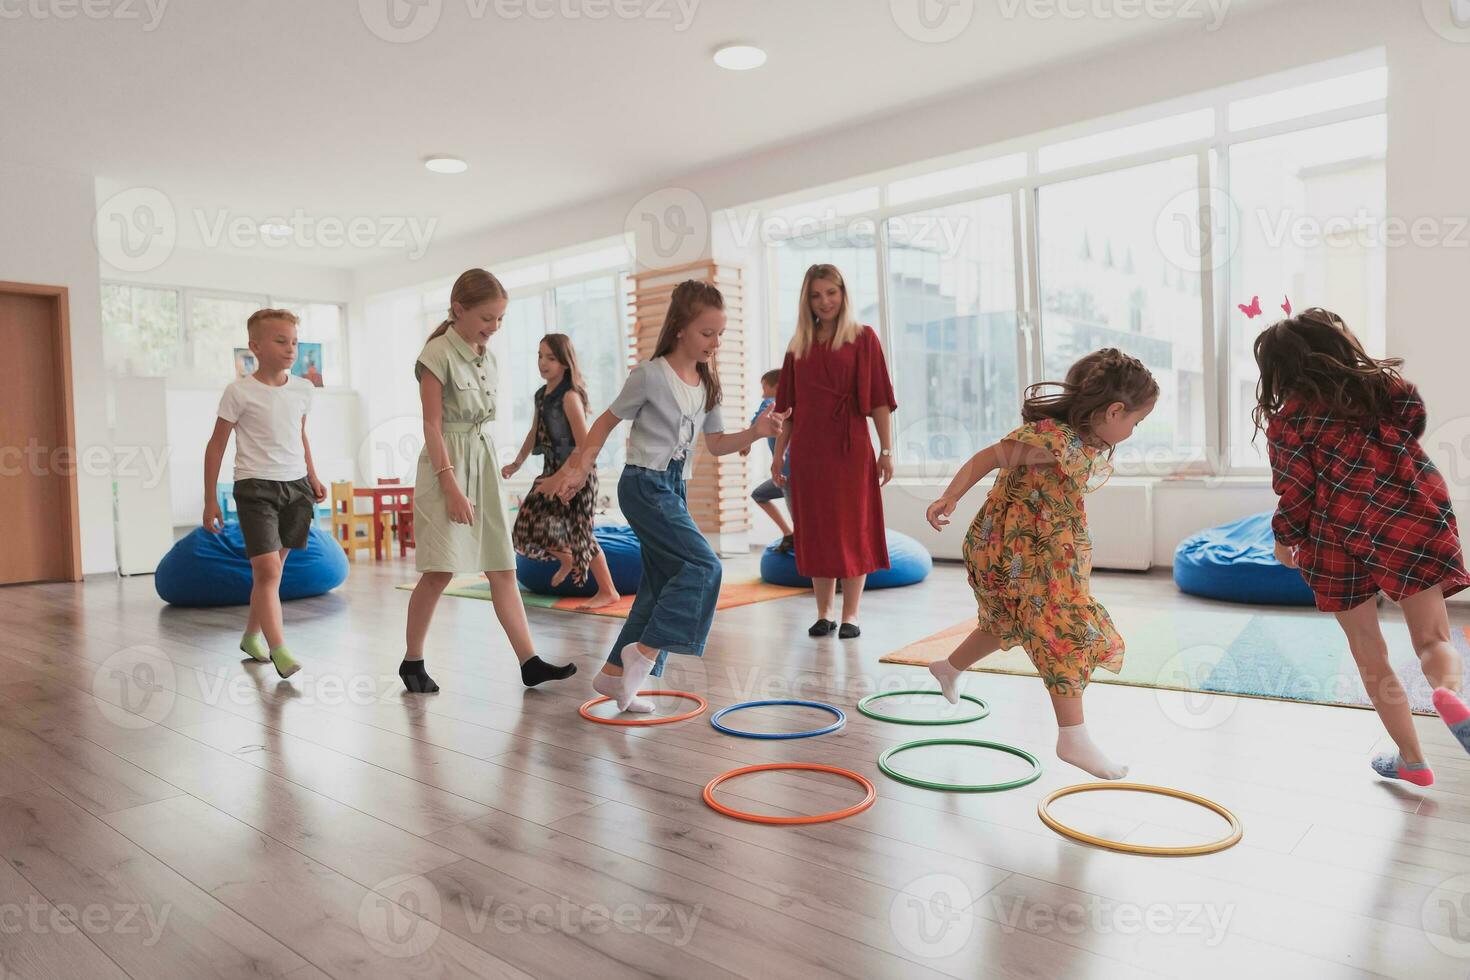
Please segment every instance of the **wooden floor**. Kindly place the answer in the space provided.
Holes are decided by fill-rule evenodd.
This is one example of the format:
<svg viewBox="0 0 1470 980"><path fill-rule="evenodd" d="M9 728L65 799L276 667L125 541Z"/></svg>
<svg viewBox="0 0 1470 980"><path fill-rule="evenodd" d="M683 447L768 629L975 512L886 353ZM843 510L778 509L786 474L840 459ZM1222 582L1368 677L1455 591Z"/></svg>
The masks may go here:
<svg viewBox="0 0 1470 980"><path fill-rule="evenodd" d="M543 656L579 664L575 679L526 692L488 602L445 598L430 638L430 666L444 693L405 697L396 678L411 564L358 562L342 590L287 605L288 638L306 668L289 683L237 653L242 611L165 608L147 578L0 589L0 977L582 977L1085 977L1466 976L1470 969L1470 761L1434 718L1420 722L1440 783L1427 791L1374 779L1365 760L1384 737L1373 713L1360 710L1097 685L1088 694L1089 728L1143 780L1214 797L1241 816L1245 841L1222 854L1190 859L1137 858L1069 843L1038 822L1036 802L1053 789L1090 779L1056 760L1043 688L1034 678L970 674L969 691L991 701L991 717L959 728L917 728L872 721L853 710L863 694L924 684L922 669L878 664L881 655L960 620L973 606L960 568L943 564L923 586L868 595L860 640L807 639L814 608L805 596L720 612L705 659L678 658L669 684L706 695L713 709L752 698L793 697L830 701L849 712L845 730L813 740L757 741L715 733L707 718L646 729L593 725L576 714L620 621L532 608L528 613ZM807 827L764 827L719 816L700 801L705 781L738 765L808 760L850 767L877 784L878 803L851 820ZM958 795L915 789L880 775L875 758L899 741L954 734L1029 747L1045 768L1040 781L1009 793ZM1201 841L1222 829L1210 814L1133 793L1074 797L1056 811L1085 830L1137 842ZM813 813L854 803L858 790L836 777L762 774L733 783L724 801L768 813ZM913 768L982 780L1020 771L995 754L956 749L909 757ZM1162 576L1097 575L1097 592L1190 608ZM797 726L821 720L807 708L730 719L731 724Z"/></svg>

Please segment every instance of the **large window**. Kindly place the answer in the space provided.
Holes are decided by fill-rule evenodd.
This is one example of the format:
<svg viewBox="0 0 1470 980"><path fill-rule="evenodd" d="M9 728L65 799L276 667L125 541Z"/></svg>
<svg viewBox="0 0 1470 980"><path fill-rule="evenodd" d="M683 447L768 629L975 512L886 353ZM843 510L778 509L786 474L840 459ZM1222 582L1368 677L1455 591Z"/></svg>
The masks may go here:
<svg viewBox="0 0 1470 980"><path fill-rule="evenodd" d="M178 290L110 283L104 283L101 289L104 362L110 374L133 376L168 376L181 360L182 336Z"/></svg>
<svg viewBox="0 0 1470 980"><path fill-rule="evenodd" d="M1287 295L1296 309L1322 304L1339 312L1374 353L1385 347L1385 244L1417 233L1385 219L1386 71L1382 51L1369 51L1119 116L883 174L763 212L765 292L775 358L793 330L802 275L813 262L832 262L845 272L859 318L877 328L885 342L900 408L895 417L898 464L910 475L937 476L1013 427L1029 384L1061 380L1078 357L1102 347L1118 347L1142 360L1159 380L1160 398L1153 413L1114 457L1120 474L1262 473L1266 466L1249 420L1257 377L1250 348L1258 331L1279 318ZM1259 294L1263 313L1252 320L1236 309Z"/></svg>
<svg viewBox="0 0 1470 980"><path fill-rule="evenodd" d="M1016 330L1016 293L1011 198L1001 196L937 209L894 216L886 221L886 240L891 369L903 408L895 443L899 463L948 465L963 461L980 448L1005 436L1019 421L1019 370Z"/></svg>
<svg viewBox="0 0 1470 980"><path fill-rule="evenodd" d="M1140 359L1156 377L1161 391L1154 411L1119 452L1120 459L1202 459L1205 453L1202 354L1202 316L1199 267L1182 268L1163 255L1156 233L1156 219L1177 196L1198 194L1198 162L1190 156L1044 186L1038 194L1039 270L1043 334L1043 379L1061 380L1078 357L1100 348L1115 347ZM1183 210L1196 210L1188 200Z"/></svg>

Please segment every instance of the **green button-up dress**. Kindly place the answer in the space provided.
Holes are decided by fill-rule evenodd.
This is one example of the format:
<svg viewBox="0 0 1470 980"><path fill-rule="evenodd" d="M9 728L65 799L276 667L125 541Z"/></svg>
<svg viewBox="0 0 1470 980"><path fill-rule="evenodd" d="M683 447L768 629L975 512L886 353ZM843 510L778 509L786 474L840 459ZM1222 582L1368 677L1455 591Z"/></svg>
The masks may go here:
<svg viewBox="0 0 1470 980"><path fill-rule="evenodd" d="M449 518L445 496L426 447L421 453L417 465L414 508L416 569L421 572L466 573L515 569L515 557L503 497L497 457L490 435L482 427L494 419L498 371L493 354L478 354L451 326L444 334L427 342L415 365L415 378L419 380L427 369L443 386L443 437L459 486L476 508L474 524L454 524Z"/></svg>

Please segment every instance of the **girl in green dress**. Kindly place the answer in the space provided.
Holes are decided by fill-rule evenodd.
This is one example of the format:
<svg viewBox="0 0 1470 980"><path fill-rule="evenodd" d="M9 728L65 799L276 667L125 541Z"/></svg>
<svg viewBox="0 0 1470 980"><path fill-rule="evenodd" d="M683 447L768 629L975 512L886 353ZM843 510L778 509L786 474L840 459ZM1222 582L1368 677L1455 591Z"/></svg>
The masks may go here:
<svg viewBox="0 0 1470 980"><path fill-rule="evenodd" d="M423 644L438 600L456 573L482 572L489 582L496 615L520 662L522 681L528 686L572 676L576 665L552 666L536 656L515 574L515 562L494 447L484 425L494 420L498 368L486 345L503 321L509 297L500 282L486 270L472 268L461 275L452 288L449 316L431 335L414 365L422 404L425 443L417 464L414 509L416 569L423 574L410 599L406 633L406 655L398 673L411 693L433 693L440 689L424 669Z"/></svg>

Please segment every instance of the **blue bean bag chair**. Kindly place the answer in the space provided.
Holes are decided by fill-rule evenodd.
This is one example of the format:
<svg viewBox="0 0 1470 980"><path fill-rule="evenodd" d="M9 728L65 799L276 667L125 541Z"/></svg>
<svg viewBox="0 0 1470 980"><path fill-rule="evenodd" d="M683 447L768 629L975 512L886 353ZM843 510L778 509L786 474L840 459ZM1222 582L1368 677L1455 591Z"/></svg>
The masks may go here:
<svg viewBox="0 0 1470 980"><path fill-rule="evenodd" d="M606 557L615 586L622 595L635 594L641 581L641 548L637 537L631 527L624 525L606 525L594 527L594 535ZM559 562L534 560L517 554L517 578L523 588L535 594L563 597L590 597L596 594L597 586L590 570L583 585L575 585L570 575L555 588L551 587L551 580L559 566Z"/></svg>
<svg viewBox="0 0 1470 980"><path fill-rule="evenodd" d="M163 600L173 605L192 606L248 605L253 585L252 567L245 553L243 536L238 522L229 521L217 535L199 527L177 542L160 562L154 577L156 591ZM329 533L313 525L305 549L292 551L284 565L280 590L281 599L287 600L320 595L342 584L347 579L349 566L345 552Z"/></svg>
<svg viewBox="0 0 1470 980"><path fill-rule="evenodd" d="M924 580L933 568L933 558L922 545L913 538L892 529L885 529L890 567L870 573L866 580L865 589L881 589L912 585ZM775 551L778 541L768 546L763 553L760 565L762 579L773 585L808 588L812 585L811 579L798 574L794 553L783 553Z"/></svg>
<svg viewBox="0 0 1470 980"><path fill-rule="evenodd" d="M1314 605L1313 595L1298 570L1281 565L1274 557L1274 538L1271 528L1272 512L1265 512L1202 531L1181 543L1176 550L1174 561L1174 580L1184 593L1232 602L1280 605Z"/></svg>

